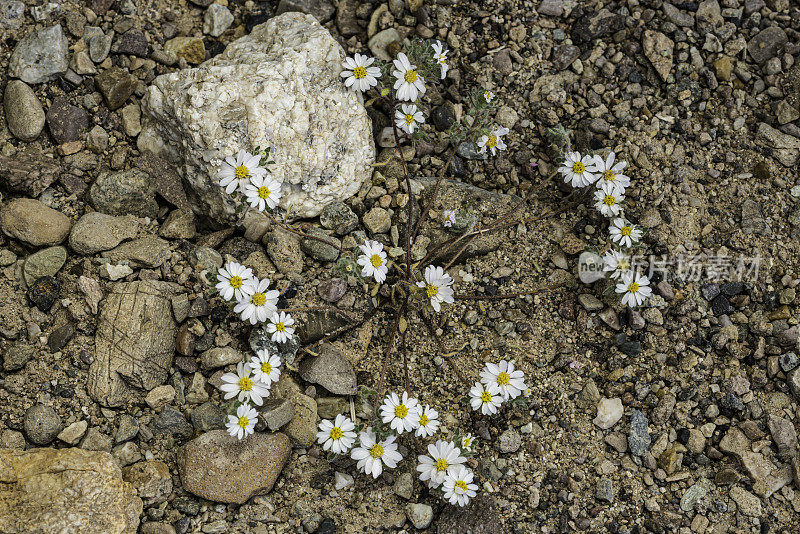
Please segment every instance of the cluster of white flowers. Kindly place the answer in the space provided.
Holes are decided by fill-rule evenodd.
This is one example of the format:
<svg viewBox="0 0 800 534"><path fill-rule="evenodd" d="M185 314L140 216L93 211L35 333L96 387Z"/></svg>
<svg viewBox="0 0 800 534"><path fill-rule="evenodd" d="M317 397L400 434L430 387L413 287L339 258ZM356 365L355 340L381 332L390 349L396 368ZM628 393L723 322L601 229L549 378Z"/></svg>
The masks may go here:
<svg viewBox="0 0 800 534"><path fill-rule="evenodd" d="M394 79L393 87L395 99L401 103L395 111L394 118L396 127L410 136L425 122L425 116L416 103L426 92L425 80L417 65L413 64L405 53L400 52L392 62L393 69L390 74ZM343 70L340 75L344 80L345 85L355 91L365 92L377 86L383 73L379 67L373 65L376 59L357 53L352 58L347 57L342 64ZM506 127L495 127L477 139L478 152L484 154L488 149L493 155L508 148L502 138L510 132ZM449 69L447 62L448 49L438 40L430 45L432 62L440 68L441 79L445 78ZM483 96L487 104L491 103L496 96L490 91L484 91Z"/></svg>
<svg viewBox="0 0 800 534"><path fill-rule="evenodd" d="M218 172L219 185L224 188L227 194L232 194L237 191L243 195L250 207L264 212L267 208L274 209L280 201L282 194L282 183L269 175L267 169L261 165L261 156L252 154L244 150L239 150L236 156L228 156L222 163Z"/></svg>
<svg viewBox="0 0 800 534"><path fill-rule="evenodd" d="M283 341L292 335L294 321L291 316L283 312L278 313L277 306L279 291L269 289L270 281L267 277L260 280L254 276L251 269L234 262L230 262L218 271L216 288L225 301L235 301L234 312L240 314L242 321L248 321L253 325L270 320L270 328L275 341Z"/></svg>
<svg viewBox="0 0 800 534"><path fill-rule="evenodd" d="M240 404L236 409L236 415L229 415L226 427L229 434L240 440L253 433L258 415L256 409L251 405L262 406L264 398L269 397L271 385L279 379L281 373L280 369L281 361L278 355L270 355L267 350L261 349L248 363L242 362L237 364L236 372L224 373L221 378L222 382L220 389L224 394L226 400L235 398Z"/></svg>
<svg viewBox="0 0 800 534"><path fill-rule="evenodd" d="M294 320L291 315L277 309L278 290L269 290L270 279L260 280L254 276L251 269L234 262L230 262L218 271L216 288L225 301L235 301L234 311L240 315L242 320L254 324L267 321L266 329L274 343L285 343L294 337ZM223 375L221 389L226 400L234 399L241 404L236 408L236 415L229 415L226 427L229 433L241 440L253 432L258 414L252 405L261 406L264 398L268 397L271 386L279 379L281 361L279 356L270 354L266 349L261 349L247 362L241 362L237 365L236 372L230 372Z"/></svg>
<svg viewBox="0 0 800 534"><path fill-rule="evenodd" d="M437 433L440 427L439 412L429 405L422 406L416 398L410 397L406 391L402 395L392 392L385 397L379 410L382 423L389 427L389 434L381 440L371 426L357 432L352 419L340 414L333 420L320 421L317 440L324 450L339 454L349 454L360 471L375 478L379 477L385 468L394 469L403 458L398 449L398 439L405 433L413 433L418 438L427 438ZM471 433L452 441L439 440L427 446L428 455L419 455L417 469L421 480L433 489L439 488L450 503L464 506L476 495L477 485L473 483L474 475L464 464L467 456L473 452L474 442Z"/></svg>
<svg viewBox="0 0 800 534"><path fill-rule="evenodd" d="M605 159L598 155L582 155L578 152L566 153L564 162L558 170L566 183L570 183L573 187L580 188L595 184L597 188L595 192L595 208L605 217L613 218L608 229L612 243L618 247L607 252L603 258L605 272L610 274L611 278L618 281L615 286L615 292L622 295L621 303L632 307L641 306L652 294L649 278L632 269L629 250L641 240L642 230L625 218L623 205L626 189L630 184L630 178L623 172L628 162L616 160L616 155L612 150Z"/></svg>
<svg viewBox="0 0 800 534"><path fill-rule="evenodd" d="M514 399L528 391L528 387L525 383L523 371L516 369L512 361L501 360L499 364L487 363L480 374L480 381L475 383L470 390L470 403L474 411L479 411L485 415L492 415L496 413L503 402Z"/></svg>

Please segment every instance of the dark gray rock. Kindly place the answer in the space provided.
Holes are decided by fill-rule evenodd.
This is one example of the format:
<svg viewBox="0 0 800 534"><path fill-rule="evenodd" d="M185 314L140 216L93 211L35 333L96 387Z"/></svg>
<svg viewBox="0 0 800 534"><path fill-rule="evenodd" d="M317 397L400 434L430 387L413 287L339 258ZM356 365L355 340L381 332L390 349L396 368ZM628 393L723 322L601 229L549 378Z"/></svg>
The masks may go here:
<svg viewBox="0 0 800 534"><path fill-rule="evenodd" d="M220 429L224 428L227 420L225 412L216 404L211 402L206 402L194 409L191 413L190 418L193 426L198 433L207 432L211 430Z"/></svg>
<svg viewBox="0 0 800 534"><path fill-rule="evenodd" d="M341 247L341 241L336 238L329 235L322 229L315 227L311 227L306 232L308 235L323 239L336 245L337 246L330 245L315 239L302 239L300 243L302 251L314 258L320 261L331 262L336 261L339 255L339 249L336 247Z"/></svg>
<svg viewBox="0 0 800 534"><path fill-rule="evenodd" d="M778 56L781 49L788 41L788 37L786 33L782 28L775 26L770 26L756 35L748 42L747 47L749 53L753 60L760 65L772 58Z"/></svg>
<svg viewBox="0 0 800 534"><path fill-rule="evenodd" d="M185 418L181 412L170 406L164 406L161 412L155 420L153 428L155 434L164 434L183 439L188 439L194 436L194 428Z"/></svg>
<svg viewBox="0 0 800 534"><path fill-rule="evenodd" d="M20 342L9 346L3 354L3 369L7 372L14 372L24 368L26 364L36 353L36 348L25 343Z"/></svg>
<svg viewBox="0 0 800 534"><path fill-rule="evenodd" d="M647 453L651 442L651 437L648 431L648 419L645 414L638 410L633 410L631 415L630 430L628 438L628 444L632 454L636 456L642 456Z"/></svg>
<svg viewBox="0 0 800 534"><path fill-rule="evenodd" d="M24 431L26 436L32 443L42 446L47 445L53 441L63 428L61 419L52 407L38 404L28 409L25 413L24 418Z"/></svg>
<svg viewBox="0 0 800 534"><path fill-rule="evenodd" d="M501 534L503 531L497 504L491 496L480 491L477 496L465 507L449 506L445 507L436 523L436 534L464 534L468 532L472 534Z"/></svg>
<svg viewBox="0 0 800 534"><path fill-rule="evenodd" d="M596 498L601 501L612 503L614 494L613 491L613 484L612 480L606 477L601 477L598 481L597 485Z"/></svg>

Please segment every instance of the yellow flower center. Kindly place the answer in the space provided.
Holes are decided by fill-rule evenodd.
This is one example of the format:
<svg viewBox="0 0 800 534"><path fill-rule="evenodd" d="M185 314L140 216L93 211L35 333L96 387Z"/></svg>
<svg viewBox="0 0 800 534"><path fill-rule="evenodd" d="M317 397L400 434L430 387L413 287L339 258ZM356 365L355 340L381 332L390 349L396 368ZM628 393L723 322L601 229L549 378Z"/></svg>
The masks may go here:
<svg viewBox="0 0 800 534"><path fill-rule="evenodd" d="M502 372L497 375L497 379L496 380L498 384L499 385L503 385L503 386L511 384L510 383L510 375L506 372Z"/></svg>
<svg viewBox="0 0 800 534"><path fill-rule="evenodd" d="M572 168L573 173L577 174L581 174L585 171L585 167L583 163L579 162L574 162Z"/></svg>
<svg viewBox="0 0 800 534"><path fill-rule="evenodd" d="M632 231L632 228L629 226L625 226L620 229L620 231L621 235L626 236L630 236Z"/></svg>
<svg viewBox="0 0 800 534"><path fill-rule="evenodd" d="M613 171L609 169L610 170L605 170L603 173L603 178L608 181L614 181L616 176L614 172Z"/></svg>
<svg viewBox="0 0 800 534"><path fill-rule="evenodd" d="M448 462L444 459L441 458L436 461L435 465L437 472L441 472L445 471L448 467L449 466Z"/></svg>
<svg viewBox="0 0 800 534"><path fill-rule="evenodd" d="M485 100L488 102L490 102L491 101L493 97L493 93L487 91L487 92L484 93Z"/></svg>
<svg viewBox="0 0 800 534"><path fill-rule="evenodd" d="M373 267L377 268L382 266L383 265L383 261L380 255L379 254L375 254L370 257L370 263L371 263Z"/></svg>
<svg viewBox="0 0 800 534"><path fill-rule="evenodd" d="M485 403L488 403L492 401L492 397L490 393L489 392L484 390L480 397L481 401Z"/></svg>
<svg viewBox="0 0 800 534"><path fill-rule="evenodd" d="M266 298L264 294L260 292L255 292L251 297L250 301L253 305L258 306L263 306L266 302Z"/></svg>
<svg viewBox="0 0 800 534"><path fill-rule="evenodd" d="M379 459L384 455L384 447L379 444L374 444L369 450L370 455L374 458Z"/></svg>
<svg viewBox="0 0 800 534"><path fill-rule="evenodd" d="M265 186L262 186L258 188L258 195L260 198L265 200L269 198L271 192L269 188Z"/></svg>
<svg viewBox="0 0 800 534"><path fill-rule="evenodd" d="M471 440L467 438L465 438L462 440L462 444L465 448L469 448L471 445Z"/></svg>
<svg viewBox="0 0 800 534"><path fill-rule="evenodd" d="M409 125L411 125L414 121L414 116L411 114L405 114L405 122Z"/></svg>
<svg viewBox="0 0 800 534"><path fill-rule="evenodd" d="M617 269L620 270L628 270L629 268L629 263L627 259L623 259L618 262Z"/></svg>
<svg viewBox="0 0 800 534"><path fill-rule="evenodd" d="M285 332L286 328L285 324L283 322L279 322L275 324L275 328L277 332Z"/></svg>
<svg viewBox="0 0 800 534"><path fill-rule="evenodd" d="M630 284L628 290L631 293L635 293L639 291L640 287L638 283L634 282Z"/></svg>
<svg viewBox="0 0 800 534"><path fill-rule="evenodd" d="M427 415L422 415L420 418L420 426L425 427L427 426L430 421L430 420Z"/></svg>
<svg viewBox="0 0 800 534"><path fill-rule="evenodd" d="M353 71L353 76L358 79L361 79L367 76L367 71L365 67L361 66L357 66Z"/></svg>
<svg viewBox="0 0 800 534"><path fill-rule="evenodd" d="M247 377L243 377L239 379L238 385L240 390L243 391L251 391L253 387L253 383L251 379Z"/></svg>
<svg viewBox="0 0 800 534"><path fill-rule="evenodd" d="M438 294L439 290L439 289L436 285L432 284L427 284L426 287L426 293L428 298L432 298L434 297Z"/></svg>
<svg viewBox="0 0 800 534"><path fill-rule="evenodd" d="M331 429L330 434L330 438L334 440L338 440L342 438L344 434L344 433L340 428L336 427L335 427Z"/></svg>
<svg viewBox="0 0 800 534"><path fill-rule="evenodd" d="M603 203L608 206L612 206L615 205L615 199L613 195L606 195L603 200Z"/></svg>
<svg viewBox="0 0 800 534"><path fill-rule="evenodd" d="M249 420L247 417L243 416L238 418L238 426L245 428L249 425Z"/></svg>
<svg viewBox="0 0 800 534"><path fill-rule="evenodd" d="M242 180L246 178L250 175L250 172L248 168L244 165L239 165L239 166L235 168L235 178L238 180Z"/></svg>
<svg viewBox="0 0 800 534"><path fill-rule="evenodd" d="M490 148L496 147L498 141L496 136L494 135L489 135L487 140L486 142L486 146Z"/></svg>
<svg viewBox="0 0 800 534"><path fill-rule="evenodd" d="M401 418L405 418L408 413L408 409L405 405L401 404L395 408L394 412L396 417Z"/></svg>
<svg viewBox="0 0 800 534"><path fill-rule="evenodd" d="M229 282L230 286L235 289L237 289L241 288L243 284L243 280L241 277L237 276L231 276Z"/></svg>
<svg viewBox="0 0 800 534"><path fill-rule="evenodd" d="M271 363L267 362L263 362L261 366L261 372L265 374L267 374L271 373L272 369L273 369Z"/></svg>
<svg viewBox="0 0 800 534"><path fill-rule="evenodd" d="M418 75L416 71L414 70L409 70L404 74L404 78L405 82L409 83L413 83L417 81L418 79Z"/></svg>
<svg viewBox="0 0 800 534"><path fill-rule="evenodd" d="M454 487L458 488L465 492L469 490L468 489L467 485L464 481L458 480L460 481L455 482Z"/></svg>

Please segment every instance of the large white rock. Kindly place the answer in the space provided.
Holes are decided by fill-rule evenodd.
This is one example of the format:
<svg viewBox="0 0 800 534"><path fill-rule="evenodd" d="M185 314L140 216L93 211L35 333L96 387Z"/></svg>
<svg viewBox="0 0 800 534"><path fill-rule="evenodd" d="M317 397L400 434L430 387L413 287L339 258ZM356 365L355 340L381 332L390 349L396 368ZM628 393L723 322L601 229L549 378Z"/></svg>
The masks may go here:
<svg viewBox="0 0 800 534"><path fill-rule="evenodd" d="M234 213L234 203L216 183L216 172L223 159L241 149L252 150L257 146L273 146L275 164L272 173L284 183L281 207L290 208L292 217L314 217L328 204L351 197L370 176L375 157L370 120L358 95L345 88L340 75L344 52L341 47L313 16L286 12L254 28L252 33L231 43L223 53L197 67L157 77L142 100L143 130L138 139L138 148L151 150L175 164L182 176L195 211L221 222L230 221Z"/></svg>

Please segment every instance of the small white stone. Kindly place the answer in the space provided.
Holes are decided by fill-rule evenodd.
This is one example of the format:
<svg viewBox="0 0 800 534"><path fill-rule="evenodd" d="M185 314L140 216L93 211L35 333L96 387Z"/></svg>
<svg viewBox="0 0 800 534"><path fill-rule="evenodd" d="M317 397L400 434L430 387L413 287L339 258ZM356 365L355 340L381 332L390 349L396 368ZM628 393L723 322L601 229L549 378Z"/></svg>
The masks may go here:
<svg viewBox="0 0 800 534"><path fill-rule="evenodd" d="M203 33L218 37L230 27L234 20L233 16L227 7L219 4L213 3L207 9L204 16Z"/></svg>
<svg viewBox="0 0 800 534"><path fill-rule="evenodd" d="M608 429L612 427L622 418L623 412L623 406L620 398L609 399L603 397L597 406L597 417L593 420L594 424L603 429Z"/></svg>
<svg viewBox="0 0 800 534"><path fill-rule="evenodd" d="M341 490L353 485L354 479L351 475L337 471L335 474L335 490Z"/></svg>
<svg viewBox="0 0 800 534"><path fill-rule="evenodd" d="M605 277L605 274L603 270L604 264L602 257L595 253L587 252L580 253L578 265L578 273L580 281L586 284L590 284Z"/></svg>

